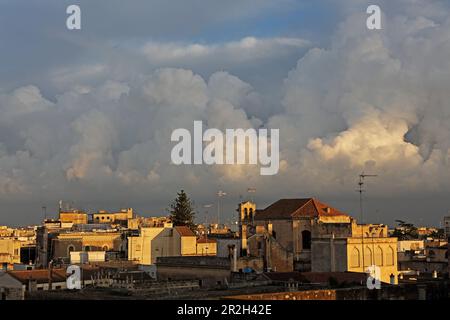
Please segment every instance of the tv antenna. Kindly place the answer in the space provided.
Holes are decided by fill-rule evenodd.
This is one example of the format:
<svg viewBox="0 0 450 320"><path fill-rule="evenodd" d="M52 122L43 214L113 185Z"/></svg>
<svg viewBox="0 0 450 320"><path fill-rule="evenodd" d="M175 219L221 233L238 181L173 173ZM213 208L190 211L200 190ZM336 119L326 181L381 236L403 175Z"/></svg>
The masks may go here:
<svg viewBox="0 0 450 320"><path fill-rule="evenodd" d="M363 224L363 193L365 192L364 188L365 182L365 178L370 177L378 177L378 175L370 174L365 174L363 171L359 176L359 180L358 184L359 188L357 191L359 192L360 212L360 223Z"/></svg>
<svg viewBox="0 0 450 320"><path fill-rule="evenodd" d="M365 265L364 246L364 232L363 211L363 192L365 192L364 187L365 182L365 178L370 177L377 177L378 175L369 174L365 174L363 171L359 176L359 180L358 184L359 188L357 191L359 192L360 212L361 235L362 258L362 266L364 270Z"/></svg>

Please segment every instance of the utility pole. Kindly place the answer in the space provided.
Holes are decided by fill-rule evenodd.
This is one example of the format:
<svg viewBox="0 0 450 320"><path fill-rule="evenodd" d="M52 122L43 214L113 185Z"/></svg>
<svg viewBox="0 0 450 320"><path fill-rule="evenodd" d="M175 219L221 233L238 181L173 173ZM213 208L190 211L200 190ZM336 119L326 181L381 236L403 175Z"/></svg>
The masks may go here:
<svg viewBox="0 0 450 320"><path fill-rule="evenodd" d="M210 208L214 205L210 204L205 204L206 205L203 205L204 210L205 208L205 237L207 244L209 227L208 224L208 208Z"/></svg>
<svg viewBox="0 0 450 320"><path fill-rule="evenodd" d="M363 222L363 217L364 219L363 212L363 192L365 192L364 188L363 188L365 183L364 179L368 177L378 177L378 175L369 174L365 174L363 171L359 176L359 184L358 182L359 187L358 192L359 192L360 210L360 219L362 224Z"/></svg>
<svg viewBox="0 0 450 320"><path fill-rule="evenodd" d="M365 182L365 178L370 177L377 177L378 175L369 174L365 174L363 171L359 176L359 180L358 184L359 188L357 191L359 192L360 212L361 235L361 239L362 251L361 249L362 255L362 265L363 271L365 266L364 245L364 228L363 201L363 192L365 192L364 187Z"/></svg>

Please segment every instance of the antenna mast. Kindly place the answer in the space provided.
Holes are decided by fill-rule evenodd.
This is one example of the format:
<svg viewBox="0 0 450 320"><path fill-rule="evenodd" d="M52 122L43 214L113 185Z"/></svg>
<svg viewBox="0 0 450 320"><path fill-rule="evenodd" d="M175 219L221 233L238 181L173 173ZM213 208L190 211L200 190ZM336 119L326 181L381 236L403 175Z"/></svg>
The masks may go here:
<svg viewBox="0 0 450 320"><path fill-rule="evenodd" d="M365 192L364 188L365 181L364 179L368 177L378 177L378 175L369 174L365 174L363 171L359 176L359 181L358 183L359 187L358 191L359 193L360 211L360 223L363 224L363 217L364 219L363 210L363 192Z"/></svg>
<svg viewBox="0 0 450 320"><path fill-rule="evenodd" d="M364 251L364 236L363 207L363 192L365 192L364 188L363 188L365 183L364 179L367 177L377 177L377 175L375 175L365 174L363 171L359 176L359 180L358 184L359 186L358 193L359 191L360 212L361 235L362 259L362 267L364 272L365 263L364 258L365 260Z"/></svg>

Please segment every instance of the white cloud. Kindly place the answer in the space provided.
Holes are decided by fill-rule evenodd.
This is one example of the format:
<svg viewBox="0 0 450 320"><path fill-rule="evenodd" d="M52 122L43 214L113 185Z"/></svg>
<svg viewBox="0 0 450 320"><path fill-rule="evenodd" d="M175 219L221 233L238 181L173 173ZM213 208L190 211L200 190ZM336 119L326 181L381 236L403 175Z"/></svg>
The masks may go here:
<svg viewBox="0 0 450 320"><path fill-rule="evenodd" d="M273 198L290 195L348 195L354 193L356 176L363 170L381 175L371 190L380 196L428 194L450 189L450 59L450 19L440 14L441 3L437 1L417 1L405 12L385 10L385 27L380 33L365 30L365 14L351 12L338 28L329 47L308 49L312 45L298 38L249 38L221 44L150 42L142 47L127 47L101 63L77 64L50 72L60 91L53 99L46 99L37 86L26 86L0 94L0 199L44 194L53 201L61 197L89 201L166 201L179 188L191 190L200 198L212 197L218 187L239 192L250 186L257 188L259 198ZM205 166L177 167L170 164L170 133L177 128L192 128L193 120L200 120L215 128L279 128L281 153L280 173L274 177L260 177L258 168L247 166ZM278 64L294 58L299 61L282 82L278 77L286 67ZM276 97L275 106L267 104L267 96ZM274 87L282 87L282 98L278 99L279 91ZM418 14L421 6L425 8L423 15ZM265 85L260 86L259 78L263 78ZM233 70L246 70L239 74Z"/></svg>

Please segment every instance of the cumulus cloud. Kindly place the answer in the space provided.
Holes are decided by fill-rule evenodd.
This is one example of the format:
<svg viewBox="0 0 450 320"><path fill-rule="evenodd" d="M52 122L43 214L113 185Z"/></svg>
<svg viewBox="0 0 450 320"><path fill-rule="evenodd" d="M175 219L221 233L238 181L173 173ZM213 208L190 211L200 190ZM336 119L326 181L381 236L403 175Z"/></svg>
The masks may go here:
<svg viewBox="0 0 450 320"><path fill-rule="evenodd" d="M444 4L439 1L406 1L402 9L385 2L383 31L365 30L365 11L349 10L347 17L338 27L329 46L310 48L312 43L296 38L249 38L220 44L207 44L151 41L141 46L131 47L103 63L82 64L51 70L51 78L59 85L58 94L47 98L37 86L26 86L0 93L0 199L45 194L40 201L68 198L87 202L103 201L152 202L170 199L177 189L185 188L201 199L210 199L218 188L242 192L251 186L257 188L259 197L271 200L280 196L316 195L329 196L348 196L354 192L357 175L362 172L379 174L379 179L371 186L373 194L382 197L428 194L450 190L450 60L450 19L440 14ZM255 166L177 166L170 164L171 134L175 128L192 128L194 120L201 120L209 127L221 129L266 127L280 129L280 173L273 177L261 177ZM273 62L289 60L296 56L297 64L279 80L279 73L286 68ZM264 75L264 86L255 79L256 75ZM276 96L276 106L267 100L267 96ZM281 90L269 90L265 90L268 83ZM136 63L123 64L123 61L136 59ZM261 72L248 72L252 68Z"/></svg>
<svg viewBox="0 0 450 320"><path fill-rule="evenodd" d="M449 189L449 112L448 95L443 88L449 80L450 68L443 52L449 53L449 19L434 23L425 17L386 16L388 30L377 33L354 27L357 23L364 24L365 15L355 14L343 22L330 49L313 49L300 60L296 69L291 71L286 81L286 94L283 102L286 112L270 119L271 126L285 128L285 134L297 140L286 144L285 159L292 168L300 168L299 175L308 185L312 180L319 189L325 188L332 192L336 192L340 183L345 183L364 170L383 175L382 182L377 184L378 194L383 195L410 192L433 192ZM294 154L303 154L300 159Z"/></svg>
<svg viewBox="0 0 450 320"><path fill-rule="evenodd" d="M142 51L146 56L150 62L160 65L163 64L169 64L180 61L182 59L188 62L192 62L197 60L197 63L205 59L217 58L217 54L221 56L220 60L224 61L226 64L237 63L254 63L260 59L272 59L276 56L287 56L300 48L304 48L310 45L308 41L297 38L276 38L260 39L253 37L245 37L239 41L216 45L191 44L163 43L159 43L151 42L144 45Z"/></svg>

